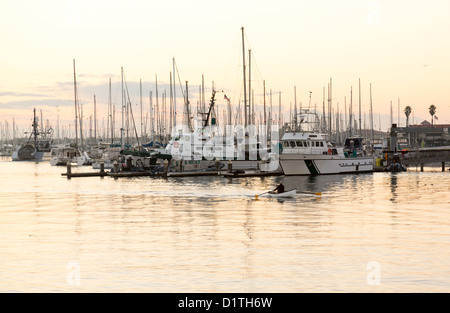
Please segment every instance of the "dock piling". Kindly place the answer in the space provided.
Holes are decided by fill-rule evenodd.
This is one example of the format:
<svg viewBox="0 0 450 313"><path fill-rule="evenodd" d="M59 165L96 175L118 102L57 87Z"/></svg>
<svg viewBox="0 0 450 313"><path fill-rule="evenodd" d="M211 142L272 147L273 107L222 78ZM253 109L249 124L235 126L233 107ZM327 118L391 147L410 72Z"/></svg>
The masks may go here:
<svg viewBox="0 0 450 313"><path fill-rule="evenodd" d="M66 174L67 178L70 178L71 176L71 166L72 166L70 161L68 161L67 164L67 170Z"/></svg>
<svg viewBox="0 0 450 313"><path fill-rule="evenodd" d="M228 172L231 173L232 173L233 169L232 161L230 159L228 162Z"/></svg>
<svg viewBox="0 0 450 313"><path fill-rule="evenodd" d="M220 162L216 157L215 162L215 170L218 171L220 170Z"/></svg>
<svg viewBox="0 0 450 313"><path fill-rule="evenodd" d="M168 172L168 167L169 163L167 159L165 160L164 161L164 173L167 174Z"/></svg>

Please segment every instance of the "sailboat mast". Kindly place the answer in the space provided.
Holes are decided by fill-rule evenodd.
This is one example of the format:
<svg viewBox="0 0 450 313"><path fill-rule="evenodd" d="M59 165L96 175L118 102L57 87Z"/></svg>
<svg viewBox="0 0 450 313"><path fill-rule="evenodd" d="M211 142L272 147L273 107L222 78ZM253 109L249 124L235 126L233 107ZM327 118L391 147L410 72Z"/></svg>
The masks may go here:
<svg viewBox="0 0 450 313"><path fill-rule="evenodd" d="M140 78L140 116L140 132L141 140L143 137L143 116L142 99L142 81Z"/></svg>
<svg viewBox="0 0 450 313"><path fill-rule="evenodd" d="M152 91L150 91L149 94L150 112L150 132L151 142L155 141L154 140L154 110L152 100Z"/></svg>
<svg viewBox="0 0 450 313"><path fill-rule="evenodd" d="M169 133L171 136L172 132L172 131L175 125L175 116L173 104L174 102L173 92L172 77L172 72L170 72L170 120L170 129Z"/></svg>
<svg viewBox="0 0 450 313"><path fill-rule="evenodd" d="M329 133L329 137L331 141L332 131L332 119L331 115L332 105L332 78L330 78L329 88L328 91L329 95L328 102L328 119Z"/></svg>
<svg viewBox="0 0 450 313"><path fill-rule="evenodd" d="M121 79L122 91L121 95L122 117L122 123L120 131L121 135L121 148L123 151L124 145L124 124L124 94L123 77L123 66L121 69Z"/></svg>
<svg viewBox="0 0 450 313"><path fill-rule="evenodd" d="M297 131L297 105L296 90L296 86L294 86L294 113L293 120L294 126L293 124L294 131Z"/></svg>
<svg viewBox="0 0 450 313"><path fill-rule="evenodd" d="M263 91L264 95L263 99L264 107L264 126L267 127L267 123L266 106L266 96L265 83L265 79L263 82Z"/></svg>
<svg viewBox="0 0 450 313"><path fill-rule="evenodd" d="M94 95L94 141L97 142L97 118L96 114L97 110L96 109L96 95Z"/></svg>
<svg viewBox="0 0 450 313"><path fill-rule="evenodd" d="M175 58L173 58L173 97L174 115L174 127L176 127L177 122L176 120L177 118L176 113L177 115L176 104L176 82L175 62Z"/></svg>
<svg viewBox="0 0 450 313"><path fill-rule="evenodd" d="M282 127L281 109L281 91L279 91L279 103L278 118L278 126L279 128Z"/></svg>
<svg viewBox="0 0 450 313"><path fill-rule="evenodd" d="M202 73L202 78L201 95L201 112L204 113L206 112L205 94L204 80L204 76Z"/></svg>
<svg viewBox="0 0 450 313"><path fill-rule="evenodd" d="M81 148L83 149L84 147L83 130L83 105L81 102L81 105L79 107L80 112L79 115L80 131Z"/></svg>
<svg viewBox="0 0 450 313"><path fill-rule="evenodd" d="M350 101L349 114L349 127L350 125L349 132L349 137L353 136L352 135L352 114L353 116L352 109L352 86L351 89Z"/></svg>
<svg viewBox="0 0 450 313"><path fill-rule="evenodd" d="M249 65L248 66L249 80L248 78L249 83L248 98L248 122L250 125L253 124L252 108L251 85L251 50L248 50Z"/></svg>
<svg viewBox="0 0 450 313"><path fill-rule="evenodd" d="M113 116L112 107L111 90L111 79L109 79L109 113L108 120L110 121L110 125L111 137L111 144L115 143L114 142L114 135L113 131L114 129Z"/></svg>
<svg viewBox="0 0 450 313"><path fill-rule="evenodd" d="M155 85L156 91L155 95L156 101L156 126L157 136L159 136L159 140L162 141L161 134L161 122L159 112L159 103L158 86L158 82L157 75L155 75Z"/></svg>
<svg viewBox="0 0 450 313"><path fill-rule="evenodd" d="M78 110L77 105L77 96L76 77L76 72L75 63L75 59L73 59L74 80L74 99L75 117L75 146L79 145L78 144L78 133L77 122L78 124L77 115Z"/></svg>
<svg viewBox="0 0 450 313"><path fill-rule="evenodd" d="M193 131L193 128L191 122L190 104L189 100L188 87L188 81L186 81L186 91L185 108L185 116L188 128L192 131Z"/></svg>
<svg viewBox="0 0 450 313"><path fill-rule="evenodd" d="M243 72L244 94L244 104L245 120L245 124L244 126L246 127L248 123L247 118L247 103L246 78L246 74L245 55L245 48L244 31L244 27L241 28L242 34L242 40L243 58Z"/></svg>
<svg viewBox="0 0 450 313"><path fill-rule="evenodd" d="M370 86L370 110L371 126L371 137L372 147L373 149L374 133L374 129L373 118L373 114L372 97L372 92L371 83Z"/></svg>
<svg viewBox="0 0 450 313"><path fill-rule="evenodd" d="M37 149L37 128L38 126L36 120L36 109L34 108L33 112L34 116L33 123L33 128L34 138L35 146ZM14 141L15 133L15 123L13 118L13 139ZM42 121L41 122L42 124Z"/></svg>
<svg viewBox="0 0 450 313"><path fill-rule="evenodd" d="M326 130L326 117L325 113L326 115L325 104L325 87L323 87L323 110L322 117L323 115L322 122L322 131L325 132Z"/></svg>
<svg viewBox="0 0 450 313"><path fill-rule="evenodd" d="M359 81L359 135L362 135L362 129L361 112L361 87L360 78Z"/></svg>

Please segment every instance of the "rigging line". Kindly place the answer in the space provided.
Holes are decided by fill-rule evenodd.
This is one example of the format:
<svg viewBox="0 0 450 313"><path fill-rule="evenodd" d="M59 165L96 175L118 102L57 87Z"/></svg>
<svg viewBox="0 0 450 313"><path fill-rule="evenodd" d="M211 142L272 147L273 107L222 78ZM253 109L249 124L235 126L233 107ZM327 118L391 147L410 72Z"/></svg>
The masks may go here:
<svg viewBox="0 0 450 313"><path fill-rule="evenodd" d="M129 95L129 93L125 76L125 74L124 73L124 78L125 88L129 105L129 107L134 128L137 142L139 149L141 149L140 143L139 142L139 138L137 133L137 129L135 124L134 117L132 109L132 104Z"/></svg>
<svg viewBox="0 0 450 313"><path fill-rule="evenodd" d="M251 46L250 42L247 36L247 34L245 31L244 35L246 40L247 46L247 50L251 50L252 58L252 68L254 64L255 66L256 64L257 75L258 73L260 81L256 80L251 80L257 82L258 86L258 87L262 88L262 83L260 83L264 80L259 69L258 62L257 64L256 59L254 55L254 51Z"/></svg>
<svg viewBox="0 0 450 313"><path fill-rule="evenodd" d="M253 80L260 84L262 83L260 82L264 80L259 69L258 63L256 61L255 55L252 49L252 65L254 64L256 66L257 72L259 74L259 78L260 80L261 81ZM258 86L261 87L261 85Z"/></svg>
<svg viewBox="0 0 450 313"><path fill-rule="evenodd" d="M232 46L231 44L231 48L228 53L225 64L231 64L229 63L235 64L235 59L239 60L238 63L239 65L239 61L243 61L241 59L241 52L235 47L238 47L238 44L241 38L241 34L239 31L239 35L236 36L234 41ZM218 81L218 85L224 85L224 81L225 82L229 72L228 70L234 66L230 66L226 65L222 68ZM242 74L242 69L241 72Z"/></svg>
<svg viewBox="0 0 450 313"><path fill-rule="evenodd" d="M174 62L175 64L175 68L177 73L178 81L179 79L180 88L182 92L183 98L185 101L186 102L185 92L184 91L182 86L181 79L180 77L178 68L176 62Z"/></svg>

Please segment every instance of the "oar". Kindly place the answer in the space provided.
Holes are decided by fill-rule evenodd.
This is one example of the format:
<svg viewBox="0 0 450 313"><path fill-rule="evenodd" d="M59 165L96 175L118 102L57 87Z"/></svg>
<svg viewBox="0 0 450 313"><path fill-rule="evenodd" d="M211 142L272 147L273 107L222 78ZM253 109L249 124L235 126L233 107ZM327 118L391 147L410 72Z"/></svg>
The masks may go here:
<svg viewBox="0 0 450 313"><path fill-rule="evenodd" d="M268 191L266 192L265 192L259 195L255 195L255 199L258 199L259 196L266 194L272 191Z"/></svg>
<svg viewBox="0 0 450 313"><path fill-rule="evenodd" d="M299 193L308 194L319 196L323 195L322 194L321 192L317 192L313 193L315 192L310 192L298 191Z"/></svg>

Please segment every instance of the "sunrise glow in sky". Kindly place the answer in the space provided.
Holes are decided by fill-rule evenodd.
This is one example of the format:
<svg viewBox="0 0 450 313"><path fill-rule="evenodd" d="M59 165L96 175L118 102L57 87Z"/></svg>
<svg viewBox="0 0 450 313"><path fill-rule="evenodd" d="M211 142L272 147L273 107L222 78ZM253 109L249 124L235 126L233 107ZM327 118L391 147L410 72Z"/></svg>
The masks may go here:
<svg viewBox="0 0 450 313"><path fill-rule="evenodd" d="M86 116L90 115L95 94L100 118L107 113L108 85L112 79L112 99L120 111L120 71L124 69L133 104L139 104L139 82L142 81L145 108L149 102L149 92L154 91L156 76L162 92L168 83L174 57L182 83L189 82L191 103L195 105L203 74L209 98L212 82L230 98L235 109L242 100L242 60L241 27L245 28L247 50L252 49L252 86L257 106L262 104L263 80L268 94L272 89L274 106L278 106L280 92L284 115L288 117L290 104L294 103L294 85L297 91L297 102L308 106L310 91L312 104L322 110L323 88L333 79L333 109L344 114L344 106L349 107L351 87L353 90L353 113L357 114L358 80L362 81L362 111L369 115L369 84L372 84L373 108L377 124L381 115L384 130L388 128L391 100L394 106L394 121L397 121L398 104L400 100L401 124L406 119L402 111L406 105L412 106L415 123L431 119L427 108L433 103L437 108L438 122L450 124L450 2L446 0L415 1L411 0L331 0L301 1L231 0L227 1L173 0L158 1L48 0L37 1L19 0L3 4L0 14L1 42L0 75L0 122L14 118L24 129L30 121L33 107L43 111L45 118L55 122L58 114L62 123L73 123L73 58L77 65L77 85ZM217 98L219 106L225 103L222 96Z"/></svg>

